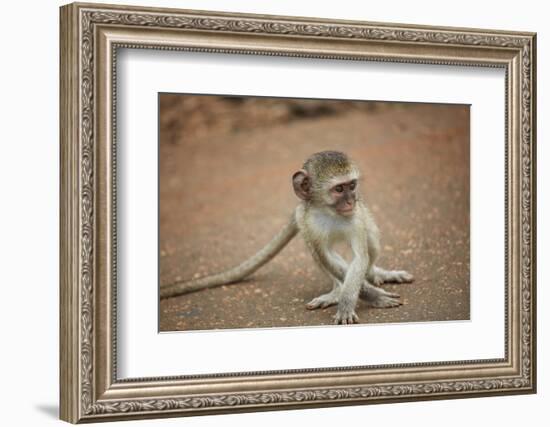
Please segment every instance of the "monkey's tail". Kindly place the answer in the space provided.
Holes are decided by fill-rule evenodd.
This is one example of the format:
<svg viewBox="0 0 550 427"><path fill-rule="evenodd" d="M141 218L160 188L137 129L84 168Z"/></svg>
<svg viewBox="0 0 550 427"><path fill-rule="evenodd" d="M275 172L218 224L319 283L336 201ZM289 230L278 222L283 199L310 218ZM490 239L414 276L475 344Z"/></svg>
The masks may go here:
<svg viewBox="0 0 550 427"><path fill-rule="evenodd" d="M160 299L168 298L208 288L239 282L256 271L270 260L286 246L298 232L298 228L294 214L291 219L279 233L262 249L252 257L235 267L224 272L194 280L178 282L160 288Z"/></svg>

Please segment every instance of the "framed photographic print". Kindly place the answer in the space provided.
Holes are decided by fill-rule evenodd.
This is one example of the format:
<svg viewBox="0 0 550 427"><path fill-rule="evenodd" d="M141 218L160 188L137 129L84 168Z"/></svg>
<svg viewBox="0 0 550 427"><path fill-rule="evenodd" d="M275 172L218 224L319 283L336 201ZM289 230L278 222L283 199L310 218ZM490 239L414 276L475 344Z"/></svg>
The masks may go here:
<svg viewBox="0 0 550 427"><path fill-rule="evenodd" d="M83 422L527 393L536 391L536 333L535 33L420 26L73 3L61 8L61 418L72 423Z"/></svg>

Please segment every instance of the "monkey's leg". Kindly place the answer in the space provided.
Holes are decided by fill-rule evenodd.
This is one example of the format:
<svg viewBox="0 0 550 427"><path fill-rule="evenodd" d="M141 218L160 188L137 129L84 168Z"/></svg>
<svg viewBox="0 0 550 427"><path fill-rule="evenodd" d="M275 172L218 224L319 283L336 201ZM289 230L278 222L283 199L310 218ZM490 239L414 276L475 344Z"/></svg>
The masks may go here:
<svg viewBox="0 0 550 427"><path fill-rule="evenodd" d="M405 271L401 270L386 270L382 268L377 266L373 266L373 267L367 276L367 280L377 286L378 286L384 283L396 283L400 284L405 283L410 283L414 280L413 276L409 273Z"/></svg>

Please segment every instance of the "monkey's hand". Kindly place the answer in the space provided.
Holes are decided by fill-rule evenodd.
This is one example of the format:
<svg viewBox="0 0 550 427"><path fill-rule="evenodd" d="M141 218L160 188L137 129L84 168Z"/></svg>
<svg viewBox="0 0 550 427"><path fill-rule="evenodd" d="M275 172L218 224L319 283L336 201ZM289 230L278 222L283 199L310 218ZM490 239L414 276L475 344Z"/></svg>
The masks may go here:
<svg viewBox="0 0 550 427"><path fill-rule="evenodd" d="M355 312L355 302L350 301L346 298L341 298L338 304L338 308L335 317L335 324L351 324L358 323L359 319Z"/></svg>

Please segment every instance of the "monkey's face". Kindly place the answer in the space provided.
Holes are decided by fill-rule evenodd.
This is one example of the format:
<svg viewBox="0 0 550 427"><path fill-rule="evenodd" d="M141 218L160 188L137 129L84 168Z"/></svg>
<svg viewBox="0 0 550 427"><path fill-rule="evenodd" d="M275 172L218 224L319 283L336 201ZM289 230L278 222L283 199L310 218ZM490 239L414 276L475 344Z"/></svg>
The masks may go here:
<svg viewBox="0 0 550 427"><path fill-rule="evenodd" d="M303 169L296 172L292 178L294 190L297 196L311 205L319 208L328 209L340 216L349 217L354 214L357 200L357 190L359 174L356 169L349 165L343 173L336 174L328 168L320 169L311 173Z"/></svg>
<svg viewBox="0 0 550 427"><path fill-rule="evenodd" d="M328 189L328 203L339 215L346 216L353 216L357 199L357 179L346 180L339 180L332 182Z"/></svg>

